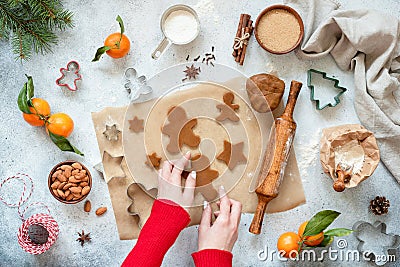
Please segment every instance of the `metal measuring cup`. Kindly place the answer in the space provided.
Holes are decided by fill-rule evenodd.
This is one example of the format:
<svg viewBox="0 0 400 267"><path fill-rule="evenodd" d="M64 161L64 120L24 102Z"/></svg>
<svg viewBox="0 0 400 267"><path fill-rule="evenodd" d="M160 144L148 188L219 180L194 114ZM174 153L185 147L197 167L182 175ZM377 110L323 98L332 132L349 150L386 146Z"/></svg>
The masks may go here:
<svg viewBox="0 0 400 267"><path fill-rule="evenodd" d="M160 27L162 32L164 36L164 38L153 53L152 54L152 58L154 59L158 59L163 53L166 50L173 44L180 45L184 45L189 43L196 39L199 34L200 30L200 22L197 14L195 10L190 7L186 5L180 4L169 7L167 10L165 10L161 18L160 23ZM171 36L167 36L165 33L165 22L168 17L171 13L175 11L180 11L178 10L182 10L190 12L193 15L197 22L197 32L195 36L191 39L185 42L178 42L171 39Z"/></svg>

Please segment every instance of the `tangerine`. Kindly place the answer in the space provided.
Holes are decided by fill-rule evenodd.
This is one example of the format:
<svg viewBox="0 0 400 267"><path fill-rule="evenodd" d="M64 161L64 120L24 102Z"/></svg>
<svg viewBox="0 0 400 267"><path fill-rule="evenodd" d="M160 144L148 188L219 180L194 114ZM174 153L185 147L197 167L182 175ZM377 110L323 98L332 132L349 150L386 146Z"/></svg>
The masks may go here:
<svg viewBox="0 0 400 267"><path fill-rule="evenodd" d="M286 232L279 237L277 244L277 248L281 256L283 256L287 258L296 258L298 254L300 247L300 241L301 241L300 237L297 233L293 232Z"/></svg>
<svg viewBox="0 0 400 267"><path fill-rule="evenodd" d="M33 126L43 126L45 123L45 121L50 114L50 106L46 100L39 98L33 98L31 101L33 107L29 107L29 111L30 110L32 114L23 113L23 117L26 122Z"/></svg>
<svg viewBox="0 0 400 267"><path fill-rule="evenodd" d="M320 234L309 236L303 236L304 231L308 223L308 221L304 221L300 226L298 230L298 234L303 240L305 245L310 246L318 246L324 239L324 233L322 232L318 233Z"/></svg>
<svg viewBox="0 0 400 267"><path fill-rule="evenodd" d="M51 131L51 133L65 137L68 137L72 132L74 128L74 123L70 116L66 114L62 113L58 113L51 115L47 121L46 126L46 128L47 132Z"/></svg>
<svg viewBox="0 0 400 267"><path fill-rule="evenodd" d="M115 58L119 58L123 57L129 52L130 48L130 41L127 36L118 32L111 34L106 38L106 39L104 43L105 46L111 47L112 48L106 51L106 52L110 57Z"/></svg>

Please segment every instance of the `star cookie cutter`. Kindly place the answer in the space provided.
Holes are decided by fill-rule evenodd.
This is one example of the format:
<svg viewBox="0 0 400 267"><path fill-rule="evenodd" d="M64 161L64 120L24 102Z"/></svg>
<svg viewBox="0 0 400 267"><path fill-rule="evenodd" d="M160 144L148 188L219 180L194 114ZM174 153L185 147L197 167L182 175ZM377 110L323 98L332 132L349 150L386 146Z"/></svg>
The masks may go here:
<svg viewBox="0 0 400 267"><path fill-rule="evenodd" d="M317 110L321 110L327 107L333 107L337 106L340 102L340 96L344 94L347 90L346 88L339 86L339 80L331 77L328 77L326 73L324 72L313 69L309 69L307 72L307 85L310 89L311 90L310 97L311 100L316 102L316 108ZM320 100L316 98L315 97L315 88L313 84L312 86L312 77L313 73L321 75L323 79L329 80L334 82L334 88L338 89L340 92L335 96L334 97L334 101L333 103L331 102L322 106L321 107Z"/></svg>
<svg viewBox="0 0 400 267"><path fill-rule="evenodd" d="M373 225L367 222L363 221L357 221L353 226L354 234L357 239L359 243L357 247L358 251L365 257L369 259L377 265L381 266L395 258L395 251L400 245L400 236L388 233L387 234L387 229L386 224L379 221L376 221Z"/></svg>
<svg viewBox="0 0 400 267"><path fill-rule="evenodd" d="M60 68L61 77L60 77L56 80L56 84L61 87L65 87L69 90L71 91L75 91L79 88L78 87L77 83L81 81L82 77L80 73L79 74L80 66L77 61L69 61L66 68ZM70 84L73 83L73 86Z"/></svg>
<svg viewBox="0 0 400 267"><path fill-rule="evenodd" d="M137 75L137 71L132 67L125 69L124 76L124 86L128 93L131 101L137 100L141 95L145 95L149 94L153 91L151 87L147 84L147 80L145 76L143 75L142 75L138 77Z"/></svg>

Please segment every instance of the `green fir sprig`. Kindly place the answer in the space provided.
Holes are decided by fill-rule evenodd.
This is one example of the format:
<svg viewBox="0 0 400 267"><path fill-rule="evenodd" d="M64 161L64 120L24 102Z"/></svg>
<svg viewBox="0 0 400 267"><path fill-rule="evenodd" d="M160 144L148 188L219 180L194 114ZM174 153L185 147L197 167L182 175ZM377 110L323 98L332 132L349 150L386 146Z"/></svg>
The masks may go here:
<svg viewBox="0 0 400 267"><path fill-rule="evenodd" d="M64 9L59 0L0 0L0 39L11 39L12 49L17 59L26 60L32 56L32 52L44 54L52 51L51 47L57 43L58 39L56 32L65 30L67 28L72 28L74 25L72 20L73 14L71 11Z"/></svg>

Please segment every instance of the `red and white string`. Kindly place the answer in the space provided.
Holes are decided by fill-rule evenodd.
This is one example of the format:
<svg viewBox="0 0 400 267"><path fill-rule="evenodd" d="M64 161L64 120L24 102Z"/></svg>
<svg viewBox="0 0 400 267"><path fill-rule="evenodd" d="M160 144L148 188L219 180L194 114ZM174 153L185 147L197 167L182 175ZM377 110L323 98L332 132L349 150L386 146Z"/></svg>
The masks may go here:
<svg viewBox="0 0 400 267"><path fill-rule="evenodd" d="M22 205L26 203L31 196L33 192L34 186L32 179L28 174L18 173L16 175L9 177L5 179L0 182L0 200L5 204L10 207L17 207L19 216L23 222L22 226L18 229L18 242L22 249L31 254L40 254L48 250L54 243L58 237L59 229L58 225L54 218L48 214L43 213L35 214L26 219L24 217L27 210L33 206L37 206L39 205L45 207L50 214L50 209L43 203L39 202L35 202L28 205L22 210ZM4 185L13 180L18 180L22 181L23 185L23 190L18 202L16 204L7 202L1 195L1 191ZM49 236L47 242L43 244L39 244L33 243L29 237L28 230L30 226L36 224L43 226L49 233ZM29 184L26 184L28 180Z"/></svg>

